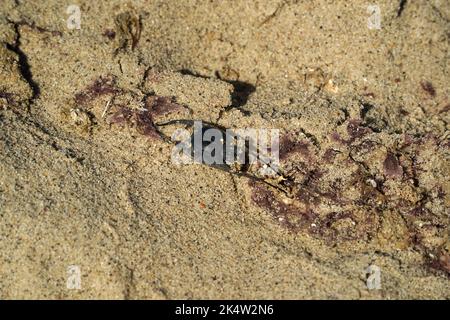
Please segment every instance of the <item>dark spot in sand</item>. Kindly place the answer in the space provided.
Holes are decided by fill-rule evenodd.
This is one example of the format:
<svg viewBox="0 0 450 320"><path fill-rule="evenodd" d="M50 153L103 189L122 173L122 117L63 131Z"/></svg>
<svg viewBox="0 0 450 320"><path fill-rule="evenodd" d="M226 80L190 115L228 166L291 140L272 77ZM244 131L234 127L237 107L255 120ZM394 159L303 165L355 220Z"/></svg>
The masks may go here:
<svg viewBox="0 0 450 320"><path fill-rule="evenodd" d="M114 124L118 124L123 125L130 121L132 116L133 116L133 112L134 111L129 108L121 106L117 106L117 110L109 119L109 123Z"/></svg>
<svg viewBox="0 0 450 320"><path fill-rule="evenodd" d="M112 40L116 37L116 33L115 31L110 29L106 29L103 33L102 35L106 37L110 40Z"/></svg>
<svg viewBox="0 0 450 320"><path fill-rule="evenodd" d="M332 212L328 214L327 214L325 218L323 219L322 220L322 224L328 228L332 227L332 224L339 220L345 219L348 218L352 218L352 215L347 212Z"/></svg>
<svg viewBox="0 0 450 320"><path fill-rule="evenodd" d="M443 199L445 198L446 194L446 193L443 188L444 187L441 186L437 187L437 198L442 200Z"/></svg>
<svg viewBox="0 0 450 320"><path fill-rule="evenodd" d="M2 91L0 91L0 98L1 98L5 99L8 104L13 105L16 103L14 99L12 94L8 92Z"/></svg>
<svg viewBox="0 0 450 320"><path fill-rule="evenodd" d="M423 203L420 203L420 204L408 212L408 214L415 216L424 216L428 214L428 210L425 208Z"/></svg>
<svg viewBox="0 0 450 320"><path fill-rule="evenodd" d="M442 270L450 274L450 255L448 254L441 254L438 259L438 264L441 269Z"/></svg>
<svg viewBox="0 0 450 320"><path fill-rule="evenodd" d="M393 153L389 152L388 153L383 163L383 167L384 173L385 176L391 178L397 178L402 176L403 172L403 168L401 167L397 158Z"/></svg>
<svg viewBox="0 0 450 320"><path fill-rule="evenodd" d="M287 158L292 154L299 153L305 157L309 156L309 143L306 141L296 141L291 137L289 135L285 135L280 139L279 160L283 160Z"/></svg>
<svg viewBox="0 0 450 320"><path fill-rule="evenodd" d="M150 113L147 109L141 110L127 108L129 107L118 106L116 111L109 119L109 123L112 124L125 125L134 126L139 133L150 138L161 138L159 133L153 122L152 117Z"/></svg>
<svg viewBox="0 0 450 320"><path fill-rule="evenodd" d="M423 90L432 97L435 97L436 95L436 91L434 87L431 82L427 81L423 81L420 83Z"/></svg>
<svg viewBox="0 0 450 320"><path fill-rule="evenodd" d="M115 55L121 50L125 50L128 46L133 50L135 49L140 39L142 30L142 24L141 17L134 14L130 12L125 12L118 14L115 18L115 27L117 35L119 42L118 46L115 51Z"/></svg>
<svg viewBox="0 0 450 320"><path fill-rule="evenodd" d="M367 127L361 126L361 120L357 119L353 119L351 120L350 120L347 126L347 132L350 138L347 141L347 143L351 143L357 139L362 137L366 135L372 131L371 129Z"/></svg>
<svg viewBox="0 0 450 320"><path fill-rule="evenodd" d="M75 95L75 102L81 105L85 105L87 104L96 98L103 95L114 94L120 92L120 89L116 87L115 81L115 77L111 76L107 76L105 77L101 77L96 80L84 90L80 92Z"/></svg>
<svg viewBox="0 0 450 320"><path fill-rule="evenodd" d="M338 142L342 144L349 145L350 145L356 140L372 132L373 131L371 128L363 126L361 120L357 119L353 119L348 121L347 128L348 139L343 139L338 132L332 132L331 137L332 141Z"/></svg>
<svg viewBox="0 0 450 320"><path fill-rule="evenodd" d="M152 117L156 117L162 115L168 114L169 113L180 110L184 108L183 106L174 102L172 98L161 96L149 96L146 101L146 107L149 111Z"/></svg>
<svg viewBox="0 0 450 320"><path fill-rule="evenodd" d="M151 96L146 99L145 107L142 109L133 109L122 106L115 106L116 110L109 119L109 124L127 125L135 127L139 134L152 138L161 138L161 135L154 122L154 118L159 115L163 115L180 109L182 106L172 101L171 98L159 96Z"/></svg>
<svg viewBox="0 0 450 320"><path fill-rule="evenodd" d="M145 110L141 111L140 110L135 112L136 122L136 128L139 133L145 136L152 138L160 138L160 133L159 135L158 131L153 122L152 117L149 111Z"/></svg>
<svg viewBox="0 0 450 320"><path fill-rule="evenodd" d="M335 142L344 143L345 143L345 140L341 138L340 134L336 132L333 132L331 135L331 140Z"/></svg>
<svg viewBox="0 0 450 320"><path fill-rule="evenodd" d="M322 160L327 163L332 163L334 160L336 156L336 155L340 152L331 148L328 148L324 153L322 157Z"/></svg>
<svg viewBox="0 0 450 320"><path fill-rule="evenodd" d="M377 143L371 140L365 140L351 148L351 152L352 156L355 155L365 155L370 152L376 149Z"/></svg>
<svg viewBox="0 0 450 320"><path fill-rule="evenodd" d="M57 36L61 37L63 35L61 31L54 30L50 30L50 29L38 26L36 24L34 21L30 22L25 20L22 20L16 23L19 26L26 26L33 30L34 30L40 33L49 33L53 36Z"/></svg>
<svg viewBox="0 0 450 320"><path fill-rule="evenodd" d="M450 111L450 104L448 104L438 113L446 113Z"/></svg>
<svg viewBox="0 0 450 320"><path fill-rule="evenodd" d="M403 143L402 148L409 146L414 143L414 137L412 135L408 134L404 134L403 139Z"/></svg>
<svg viewBox="0 0 450 320"><path fill-rule="evenodd" d="M252 193L251 197L252 201L260 207L268 211L277 221L279 223L292 231L296 230L297 231L304 229L310 225L312 221L318 217L312 210L301 210L294 205L290 204L286 204L276 198L275 194L262 184L252 180L249 184L252 188Z"/></svg>
<svg viewBox="0 0 450 320"><path fill-rule="evenodd" d="M370 92L366 92L368 93L365 93L362 95L373 99L376 97L374 93Z"/></svg>

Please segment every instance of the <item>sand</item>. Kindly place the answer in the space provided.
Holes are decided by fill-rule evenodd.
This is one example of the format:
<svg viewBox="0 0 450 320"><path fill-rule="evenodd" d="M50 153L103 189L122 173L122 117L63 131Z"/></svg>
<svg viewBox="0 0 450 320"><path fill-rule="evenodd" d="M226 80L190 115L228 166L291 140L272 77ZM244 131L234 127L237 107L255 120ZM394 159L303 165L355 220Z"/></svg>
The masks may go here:
<svg viewBox="0 0 450 320"><path fill-rule="evenodd" d="M71 2L2 0L0 15L0 299L403 299L446 299L450 298L449 186L449 25L450 5L448 1L378 1L380 28L369 28L368 19L372 14L366 1L193 1L76 1L81 16L78 30ZM160 137L171 129L156 125L171 120L200 120L225 128L279 128L282 177L272 186L253 177L200 164L176 165L171 159L173 144ZM381 274L381 289L367 287L367 268L376 266ZM76 284L70 270L76 270Z"/></svg>

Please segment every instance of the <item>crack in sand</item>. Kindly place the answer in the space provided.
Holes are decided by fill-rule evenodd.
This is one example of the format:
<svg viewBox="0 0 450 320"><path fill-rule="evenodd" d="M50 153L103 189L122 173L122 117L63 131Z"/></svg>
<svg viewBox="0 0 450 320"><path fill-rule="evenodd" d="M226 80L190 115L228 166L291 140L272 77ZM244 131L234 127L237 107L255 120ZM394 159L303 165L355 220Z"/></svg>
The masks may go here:
<svg viewBox="0 0 450 320"><path fill-rule="evenodd" d="M27 55L21 48L21 34L20 29L21 23L17 22L7 19L8 22L13 25L15 33L15 40L13 44L6 43L6 48L13 52L17 55L19 59L18 64L19 62L19 68L22 78L27 82L30 87L32 91L32 95L28 101L28 107L29 109L34 102L40 95L40 88L38 84L34 81Z"/></svg>
<svg viewBox="0 0 450 320"><path fill-rule="evenodd" d="M406 6L407 2L407 0L400 0L398 9L397 14L397 18L399 18L402 14Z"/></svg>

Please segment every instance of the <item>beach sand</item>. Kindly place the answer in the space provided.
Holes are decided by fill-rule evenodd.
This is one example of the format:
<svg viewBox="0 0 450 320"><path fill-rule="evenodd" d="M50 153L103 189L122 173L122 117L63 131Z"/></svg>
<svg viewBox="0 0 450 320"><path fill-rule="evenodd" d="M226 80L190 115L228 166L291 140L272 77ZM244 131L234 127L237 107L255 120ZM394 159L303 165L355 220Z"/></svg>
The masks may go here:
<svg viewBox="0 0 450 320"><path fill-rule="evenodd" d="M0 299L446 299L450 298L449 185L449 25L450 5L449 1L376 1L377 8L364 1L322 1L270 0L175 1L169 0L115 1L2 1L0 12L0 275ZM179 119L204 121L224 128L280 129L280 179L270 184L251 176L200 164L177 164L172 161L173 144L160 137L160 132L169 135L171 129L157 124ZM381 288L370 288L367 279L379 275ZM380 272L370 276L368 268Z"/></svg>

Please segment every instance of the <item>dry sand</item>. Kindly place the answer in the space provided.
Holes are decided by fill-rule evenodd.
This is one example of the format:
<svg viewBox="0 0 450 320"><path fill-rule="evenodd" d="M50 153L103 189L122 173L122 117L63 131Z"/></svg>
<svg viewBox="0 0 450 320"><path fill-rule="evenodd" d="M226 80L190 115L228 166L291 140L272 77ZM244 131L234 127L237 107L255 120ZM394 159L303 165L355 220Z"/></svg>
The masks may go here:
<svg viewBox="0 0 450 320"><path fill-rule="evenodd" d="M449 186L449 1L439 0L376 1L381 13L381 29L368 29L367 1L227 1L74 1L81 13L81 29L69 29L67 8L73 1L1 0L0 19L0 299L27 298L209 299L214 298L268 299L333 298L343 299L392 298L446 299L450 298ZM169 119L203 120L228 128L277 128L281 130L281 165L286 179L273 187L251 178L199 164L176 166L171 160L172 144L158 138L154 124ZM368 290L366 269L372 264L381 269L381 290ZM81 289L67 289L68 266L77 265L81 273Z"/></svg>

